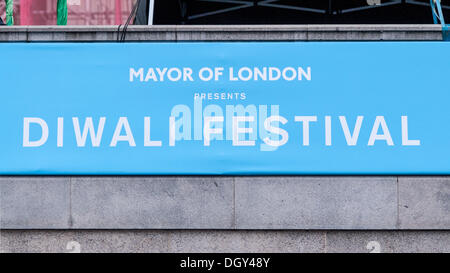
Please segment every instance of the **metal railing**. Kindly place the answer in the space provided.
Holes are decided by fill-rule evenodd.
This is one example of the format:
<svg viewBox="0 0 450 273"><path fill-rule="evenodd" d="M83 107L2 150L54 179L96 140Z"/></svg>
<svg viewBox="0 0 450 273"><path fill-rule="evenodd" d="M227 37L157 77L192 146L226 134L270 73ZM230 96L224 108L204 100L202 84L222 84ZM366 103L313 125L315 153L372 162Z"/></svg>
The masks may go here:
<svg viewBox="0 0 450 273"><path fill-rule="evenodd" d="M443 15L441 1L439 0L430 0L430 4L432 11L433 19L435 24L439 24L439 22L442 26L443 40L446 41L450 41L450 26L445 23L444 13Z"/></svg>

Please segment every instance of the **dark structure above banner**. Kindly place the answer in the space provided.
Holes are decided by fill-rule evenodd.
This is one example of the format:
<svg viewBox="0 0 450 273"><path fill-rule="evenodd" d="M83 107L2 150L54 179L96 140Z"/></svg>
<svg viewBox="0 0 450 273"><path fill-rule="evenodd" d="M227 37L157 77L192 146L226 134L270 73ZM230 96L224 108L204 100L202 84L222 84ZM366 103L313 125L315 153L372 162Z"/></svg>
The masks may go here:
<svg viewBox="0 0 450 273"><path fill-rule="evenodd" d="M139 25L148 21L148 9L154 10L153 17L150 18L153 24L413 24L424 24L433 23L432 13L429 0L357 0L353 1L345 0L253 0L179 0L141 0L136 21ZM450 1L442 0L441 4L445 17L450 17Z"/></svg>

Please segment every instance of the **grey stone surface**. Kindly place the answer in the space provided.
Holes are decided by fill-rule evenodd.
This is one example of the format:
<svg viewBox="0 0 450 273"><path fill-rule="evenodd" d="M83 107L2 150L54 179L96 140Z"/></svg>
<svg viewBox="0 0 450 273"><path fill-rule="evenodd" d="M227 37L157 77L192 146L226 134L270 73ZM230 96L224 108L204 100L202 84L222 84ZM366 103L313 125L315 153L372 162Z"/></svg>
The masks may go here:
<svg viewBox="0 0 450 273"><path fill-rule="evenodd" d="M233 227L233 178L223 177L73 177L72 182L72 212L73 228L87 229L91 228L98 229L130 228L135 229L167 229L174 228L197 229L201 228L220 229L228 229Z"/></svg>
<svg viewBox="0 0 450 273"><path fill-rule="evenodd" d="M244 252L271 252L275 253L282 252L297 253L314 252L323 252L325 244L325 233L317 231L225 231L203 230L114 230L78 230L74 231L36 230L5 230L0 232L0 252L39 252L52 253L71 252L74 248L68 248L68 243L75 242L79 244L81 252L86 253L94 252L107 253L115 252L158 253L182 253L235 252L239 253Z"/></svg>
<svg viewBox="0 0 450 273"><path fill-rule="evenodd" d="M168 252L169 243L167 239L167 232L163 231L148 231L144 232L140 231L106 231L92 230L88 231L82 230L73 231L67 230L8 230L0 232L0 252L7 253L13 252L26 253L67 253L76 251L76 244L79 244L80 252L85 253L115 253L126 252L135 253Z"/></svg>
<svg viewBox="0 0 450 273"><path fill-rule="evenodd" d="M399 177L399 210L400 228L405 229L450 229L450 177Z"/></svg>
<svg viewBox="0 0 450 273"><path fill-rule="evenodd" d="M22 42L27 41L27 31L26 29L14 30L13 32L13 29L7 30L0 29L0 42Z"/></svg>
<svg viewBox="0 0 450 273"><path fill-rule="evenodd" d="M85 253L99 252L104 253L128 252L145 253L155 252L160 253L188 253L197 252L202 253L217 252L290 253L366 253L376 250L369 243L379 244L381 253L410 253L423 252L440 253L445 252L450 254L450 231L300 231L227 231L205 230L77 230L4 230L0 232L0 252L14 253L45 252L61 253L74 251L73 246L79 246L80 252Z"/></svg>
<svg viewBox="0 0 450 273"><path fill-rule="evenodd" d="M324 233L317 231L304 231L300 232L292 231L177 231L168 233L170 245L169 251L178 253L207 252L250 252L259 253L263 252L278 253L294 253L323 252L325 240Z"/></svg>
<svg viewBox="0 0 450 273"><path fill-rule="evenodd" d="M236 217L236 228L241 229L395 229L397 222L397 186L395 177L238 177L236 181L236 199L235 203Z"/></svg>
<svg viewBox="0 0 450 273"><path fill-rule="evenodd" d="M377 40L442 40L442 29L440 25L231 25L227 26L217 25L204 26L200 25L194 26L173 25L169 26L130 26L127 32L126 41L238 41L310 41L329 40L333 41L356 40L372 41ZM117 41L118 31L118 26L66 26L62 27L52 26L21 26L7 27L3 26L0 30L0 41L19 41L26 42L49 41Z"/></svg>
<svg viewBox="0 0 450 273"><path fill-rule="evenodd" d="M49 229L56 228L70 228L70 178L66 177L4 177L0 176L0 227L8 229L34 229L45 228Z"/></svg>
<svg viewBox="0 0 450 273"><path fill-rule="evenodd" d="M142 177L18 177L0 177L0 224L3 229L255 229L326 229L330 230L349 229L371 230L378 229L450 230L450 177L331 177L327 176L317 177L273 177L207 177Z"/></svg>
<svg viewBox="0 0 450 273"><path fill-rule="evenodd" d="M366 253L376 251L376 244L378 244L380 253L440 253L450 253L450 231L384 231L380 232L376 231L362 231L356 232L334 231L329 231L327 234L327 239L326 252L333 253Z"/></svg>

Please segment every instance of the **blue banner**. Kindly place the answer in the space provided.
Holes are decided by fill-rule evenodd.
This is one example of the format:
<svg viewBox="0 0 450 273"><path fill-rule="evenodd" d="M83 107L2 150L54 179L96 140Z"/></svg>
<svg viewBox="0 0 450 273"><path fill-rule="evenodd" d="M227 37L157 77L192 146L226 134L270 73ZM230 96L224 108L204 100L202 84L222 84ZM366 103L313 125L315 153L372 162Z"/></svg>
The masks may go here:
<svg viewBox="0 0 450 273"><path fill-rule="evenodd" d="M443 42L273 42L199 43L14 43L0 44L1 59L0 72L1 96L0 175L235 175L290 174L450 174L450 44Z"/></svg>

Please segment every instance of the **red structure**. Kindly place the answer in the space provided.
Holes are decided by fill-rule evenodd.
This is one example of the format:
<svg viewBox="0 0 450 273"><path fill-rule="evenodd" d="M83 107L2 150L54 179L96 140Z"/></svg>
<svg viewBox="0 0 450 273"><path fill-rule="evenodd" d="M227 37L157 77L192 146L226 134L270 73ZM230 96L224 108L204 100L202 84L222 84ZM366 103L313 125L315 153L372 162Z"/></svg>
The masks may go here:
<svg viewBox="0 0 450 273"><path fill-rule="evenodd" d="M116 25L123 24L126 20L131 11L134 0L68 0L68 25ZM15 0L14 7L14 17L16 25L56 25L56 14L57 0ZM0 1L0 14L1 18L5 19L5 10L4 1Z"/></svg>

